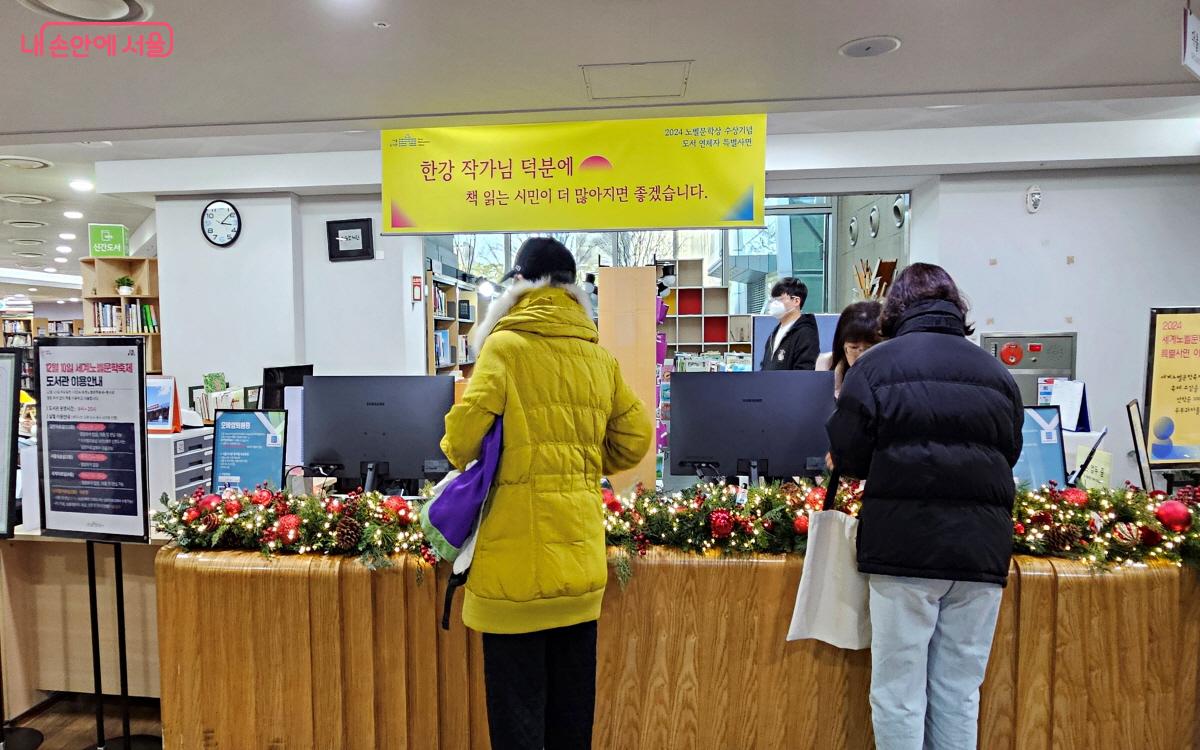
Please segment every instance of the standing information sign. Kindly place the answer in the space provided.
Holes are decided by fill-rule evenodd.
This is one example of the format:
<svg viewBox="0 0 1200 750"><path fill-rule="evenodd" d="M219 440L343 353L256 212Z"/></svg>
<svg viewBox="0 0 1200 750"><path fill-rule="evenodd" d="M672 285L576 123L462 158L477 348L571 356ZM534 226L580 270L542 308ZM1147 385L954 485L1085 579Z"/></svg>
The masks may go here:
<svg viewBox="0 0 1200 750"><path fill-rule="evenodd" d="M115 542L148 542L145 451L146 446L144 352L142 339L135 337L110 337L102 338L38 338L37 367L41 396L39 415L39 452L41 488L42 532L47 535Z"/></svg>
<svg viewBox="0 0 1200 750"><path fill-rule="evenodd" d="M19 393L22 358L22 350L17 348L0 348L0 538L11 538L17 519L15 498L17 455L17 421L19 413Z"/></svg>

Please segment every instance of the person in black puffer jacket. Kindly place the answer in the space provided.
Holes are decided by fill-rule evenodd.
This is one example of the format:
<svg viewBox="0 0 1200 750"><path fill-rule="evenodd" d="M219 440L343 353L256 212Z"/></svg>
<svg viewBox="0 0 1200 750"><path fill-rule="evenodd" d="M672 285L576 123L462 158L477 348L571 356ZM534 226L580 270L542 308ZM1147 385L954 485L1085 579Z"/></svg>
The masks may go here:
<svg viewBox="0 0 1200 750"><path fill-rule="evenodd" d="M872 633L872 714L878 750L971 750L977 746L978 691L983 679L1012 552L1012 508L1015 492L1012 468L1020 455L1023 411L1019 389L999 361L968 341L967 306L950 276L941 267L916 263L900 273L887 297L880 324L887 341L866 352L847 373L836 409L828 424L832 462L843 475L866 479L857 543L859 572L869 574Z"/></svg>

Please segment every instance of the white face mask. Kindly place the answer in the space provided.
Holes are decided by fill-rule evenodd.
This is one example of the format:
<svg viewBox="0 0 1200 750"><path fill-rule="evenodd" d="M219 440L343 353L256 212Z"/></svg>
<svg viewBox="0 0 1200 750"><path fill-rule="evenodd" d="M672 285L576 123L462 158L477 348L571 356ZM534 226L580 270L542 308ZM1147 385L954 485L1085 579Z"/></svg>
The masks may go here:
<svg viewBox="0 0 1200 750"><path fill-rule="evenodd" d="M784 317L789 312L787 307L783 301L778 298L773 298L768 304L767 309L767 313L777 319Z"/></svg>

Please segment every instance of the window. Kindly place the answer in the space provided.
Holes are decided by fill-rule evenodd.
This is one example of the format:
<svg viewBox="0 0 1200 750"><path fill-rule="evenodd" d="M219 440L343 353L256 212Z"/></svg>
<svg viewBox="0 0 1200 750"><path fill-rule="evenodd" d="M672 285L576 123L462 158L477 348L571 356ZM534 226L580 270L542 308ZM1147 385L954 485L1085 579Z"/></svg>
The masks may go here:
<svg viewBox="0 0 1200 750"><path fill-rule="evenodd" d="M453 244L459 270L497 282L507 271L508 263L506 252L506 236L501 234L468 234L453 236Z"/></svg>

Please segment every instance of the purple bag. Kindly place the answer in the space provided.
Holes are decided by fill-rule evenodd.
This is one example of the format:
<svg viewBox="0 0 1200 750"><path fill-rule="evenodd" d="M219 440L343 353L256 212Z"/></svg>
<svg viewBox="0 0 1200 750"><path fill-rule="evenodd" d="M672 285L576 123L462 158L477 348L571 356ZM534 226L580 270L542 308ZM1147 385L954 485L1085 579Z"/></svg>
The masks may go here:
<svg viewBox="0 0 1200 750"><path fill-rule="evenodd" d="M420 511L420 522L428 542L441 559L456 562L473 538L498 467L502 443L502 418L497 418L483 439L479 457L462 472L451 472L434 489L434 497L423 505ZM455 565L456 570L462 566Z"/></svg>

